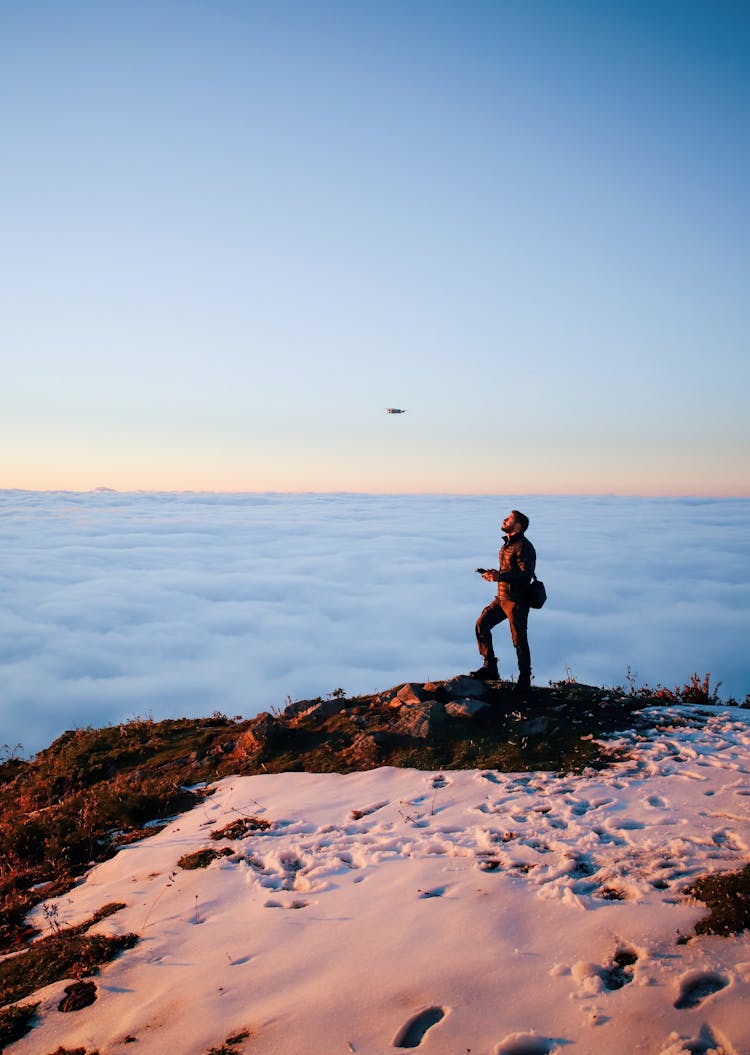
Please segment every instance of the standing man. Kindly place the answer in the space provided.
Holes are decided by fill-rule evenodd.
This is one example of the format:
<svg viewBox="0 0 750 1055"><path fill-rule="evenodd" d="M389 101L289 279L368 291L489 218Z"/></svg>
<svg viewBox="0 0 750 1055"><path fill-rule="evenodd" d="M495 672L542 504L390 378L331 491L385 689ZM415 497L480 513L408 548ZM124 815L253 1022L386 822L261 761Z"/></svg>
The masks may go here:
<svg viewBox="0 0 750 1055"><path fill-rule="evenodd" d="M535 570L536 558L535 548L525 536L529 521L528 517L514 509L501 523L505 538L499 553L499 570L477 569L486 581L498 583L497 596L482 612L476 624L476 637L483 664L472 676L486 680L498 679L497 661L494 653L491 630L497 625L507 619L517 656L519 675L514 691L518 695L527 695L531 686L531 663L527 632L528 612L528 588Z"/></svg>

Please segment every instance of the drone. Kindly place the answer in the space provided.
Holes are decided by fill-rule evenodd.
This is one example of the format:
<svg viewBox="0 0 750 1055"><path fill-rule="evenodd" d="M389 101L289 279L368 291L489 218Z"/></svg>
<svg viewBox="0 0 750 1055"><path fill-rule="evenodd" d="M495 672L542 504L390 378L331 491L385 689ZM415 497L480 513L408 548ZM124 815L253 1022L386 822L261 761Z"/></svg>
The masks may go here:
<svg viewBox="0 0 750 1055"><path fill-rule="evenodd" d="M387 414L402 414L406 413L406 410L393 407L389 407L385 409Z"/></svg>

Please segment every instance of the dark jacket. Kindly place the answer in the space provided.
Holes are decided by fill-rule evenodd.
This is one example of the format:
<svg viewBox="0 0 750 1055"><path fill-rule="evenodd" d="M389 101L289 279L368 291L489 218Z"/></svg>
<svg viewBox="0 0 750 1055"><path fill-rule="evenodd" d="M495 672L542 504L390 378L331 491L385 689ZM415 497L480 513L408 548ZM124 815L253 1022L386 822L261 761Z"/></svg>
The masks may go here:
<svg viewBox="0 0 750 1055"><path fill-rule="evenodd" d="M505 541L499 553L499 568L498 599L524 603L527 598L527 590L535 570L536 558L535 548L524 535L505 536Z"/></svg>

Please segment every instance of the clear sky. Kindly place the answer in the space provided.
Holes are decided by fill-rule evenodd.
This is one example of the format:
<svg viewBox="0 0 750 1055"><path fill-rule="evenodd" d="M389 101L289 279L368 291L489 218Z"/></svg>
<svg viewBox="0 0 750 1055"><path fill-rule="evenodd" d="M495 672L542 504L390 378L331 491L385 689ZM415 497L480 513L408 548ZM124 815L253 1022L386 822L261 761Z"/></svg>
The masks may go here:
<svg viewBox="0 0 750 1055"><path fill-rule="evenodd" d="M0 487L157 489L750 494L748 420L750 303L750 6L739 2L510 2L479 0L377 2L193 0L0 0L0 231ZM392 404L409 411L400 417L384 414Z"/></svg>

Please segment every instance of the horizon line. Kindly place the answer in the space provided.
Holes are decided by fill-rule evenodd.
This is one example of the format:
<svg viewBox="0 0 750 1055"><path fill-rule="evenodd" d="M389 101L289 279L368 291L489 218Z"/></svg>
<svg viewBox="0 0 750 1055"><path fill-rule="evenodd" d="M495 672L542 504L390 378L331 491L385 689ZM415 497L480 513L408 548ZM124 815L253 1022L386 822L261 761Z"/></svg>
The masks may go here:
<svg viewBox="0 0 750 1055"><path fill-rule="evenodd" d="M264 489L260 490L242 489L174 488L115 488L104 486L89 488L32 488L0 486L0 494L20 493L26 494L117 495L189 495L238 496L249 495L286 496L319 495L328 496L415 497L489 497L505 498L513 496L540 498L564 497L599 498L686 499L695 500L750 500L750 493L726 492L714 493L680 492L602 491L453 491L421 491L401 490L397 491L288 489Z"/></svg>

